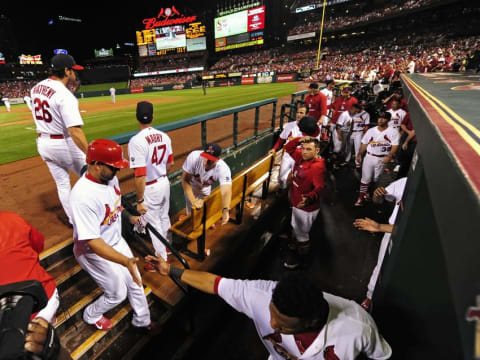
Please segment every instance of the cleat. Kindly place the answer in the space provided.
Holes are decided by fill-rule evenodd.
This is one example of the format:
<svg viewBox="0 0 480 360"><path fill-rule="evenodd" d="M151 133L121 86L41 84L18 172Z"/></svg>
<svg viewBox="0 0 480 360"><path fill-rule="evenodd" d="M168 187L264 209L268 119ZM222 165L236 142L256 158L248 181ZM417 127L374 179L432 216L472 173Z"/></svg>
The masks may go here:
<svg viewBox="0 0 480 360"><path fill-rule="evenodd" d="M97 321L94 325L97 329L107 331L113 328L114 325L113 324L110 319L109 319L104 316L102 316L100 320Z"/></svg>
<svg viewBox="0 0 480 360"><path fill-rule="evenodd" d="M293 270L299 267L300 265L299 257L295 251L289 251L287 255L286 259L283 265L284 265L284 267L288 269Z"/></svg>
<svg viewBox="0 0 480 360"><path fill-rule="evenodd" d="M363 196L359 196L359 197L355 203L354 206L359 207L363 206L365 205L364 198Z"/></svg>

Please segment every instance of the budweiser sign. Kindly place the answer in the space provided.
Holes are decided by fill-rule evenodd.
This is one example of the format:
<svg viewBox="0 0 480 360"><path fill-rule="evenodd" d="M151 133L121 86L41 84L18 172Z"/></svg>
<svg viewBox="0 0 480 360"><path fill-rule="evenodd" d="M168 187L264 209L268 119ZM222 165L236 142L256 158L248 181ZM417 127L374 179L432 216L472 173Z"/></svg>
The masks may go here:
<svg viewBox="0 0 480 360"><path fill-rule="evenodd" d="M147 30L156 28L181 24L186 24L197 21L197 15L190 16L186 16L180 13L173 4L173 7L162 8L156 18L147 18L142 21L145 26L146 31Z"/></svg>

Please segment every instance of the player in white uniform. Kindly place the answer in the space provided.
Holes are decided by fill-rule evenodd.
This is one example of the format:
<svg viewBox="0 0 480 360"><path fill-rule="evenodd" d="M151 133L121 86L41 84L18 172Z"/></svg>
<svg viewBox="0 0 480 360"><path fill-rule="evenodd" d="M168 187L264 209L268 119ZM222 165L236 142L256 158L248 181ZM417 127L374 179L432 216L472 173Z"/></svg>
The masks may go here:
<svg viewBox="0 0 480 360"><path fill-rule="evenodd" d="M9 98L7 97L3 97L1 100L4 102L7 112L11 112L11 105L9 101Z"/></svg>
<svg viewBox="0 0 480 360"><path fill-rule="evenodd" d="M211 273L192 270L183 270L169 265L161 259L148 256L146 260L151 261L162 275L170 275L206 293L217 294L236 310L243 313L253 320L258 334L269 354L269 360L299 359L312 360L331 360L335 359L354 360L358 355L363 354L370 359L389 359L392 353L390 346L380 334L372 317L353 301L323 292L316 281L307 274L300 272L286 273L279 282L262 280L239 280L224 278Z"/></svg>
<svg viewBox="0 0 480 360"><path fill-rule="evenodd" d="M116 89L113 87L112 86L109 90L109 91L111 95L111 101L114 105L116 100L115 97Z"/></svg>
<svg viewBox="0 0 480 360"><path fill-rule="evenodd" d="M335 87L335 83L334 80L333 80L329 79L331 80L326 80L325 85L326 83L326 87L319 91L326 96L327 100L327 105L329 108L334 99L333 88Z"/></svg>
<svg viewBox="0 0 480 360"><path fill-rule="evenodd" d="M340 165L347 165L349 161L351 156L351 152L350 137L352 129L353 123L353 116L360 111L360 106L357 104L352 104L349 110L343 111L338 118L336 123L335 130L335 135L338 140L337 142L334 142L334 153L341 154L344 158L344 162Z"/></svg>
<svg viewBox="0 0 480 360"><path fill-rule="evenodd" d="M227 164L219 157L221 153L221 147L215 143L209 143L204 151L198 150L194 151L189 154L182 167L182 186L185 194L187 215L190 213L192 205L198 209L203 207L203 199L209 195L211 191L211 186L215 181L219 182L222 198L222 225L228 223L232 190L232 184L231 171Z"/></svg>
<svg viewBox="0 0 480 360"><path fill-rule="evenodd" d="M25 97L24 95L24 100L26 104L30 111L32 111L32 102L30 96L26 95Z"/></svg>
<svg viewBox="0 0 480 360"><path fill-rule="evenodd" d="M391 108L386 111L391 114L391 118L388 124L388 126L395 129L400 132L401 128L401 125L403 121L408 114L406 111L401 108L400 107L400 102L397 100L392 100L391 104Z"/></svg>
<svg viewBox="0 0 480 360"><path fill-rule="evenodd" d="M40 82L31 89L31 96L33 107L32 112L38 134L37 143L38 152L47 165L56 183L59 198L71 225L72 219L69 199L71 187L69 169L79 175L85 163L85 156L88 146L85 134L82 129L83 123L79 110L78 101L66 86L77 79L76 71L84 68L76 64L74 59L70 55L58 54L51 59L52 76Z"/></svg>
<svg viewBox="0 0 480 360"><path fill-rule="evenodd" d="M321 131L317 124L316 129L313 134L306 134L301 131L299 127L299 123L305 116L307 109L305 105L300 105L297 110L295 122L290 122L286 124L271 152L276 153L274 152L278 151L292 139L308 135L320 139ZM287 182L288 176L293 169L295 162L288 153L284 152L282 156L282 159L279 171L278 180L280 189L285 190L288 186Z"/></svg>
<svg viewBox="0 0 480 360"><path fill-rule="evenodd" d="M388 126L388 122L392 114L384 112L379 115L378 122L378 126L369 129L362 138L362 145L359 153L356 158L357 162L361 162L363 154L367 152L363 161L359 196L354 206L363 206L366 199L368 199L368 188L371 181L376 182L383 169L385 164L391 161L398 148L399 142L399 134L397 130Z"/></svg>
<svg viewBox="0 0 480 360"><path fill-rule="evenodd" d="M144 101L137 104L136 116L139 123L140 132L131 138L128 144L128 150L130 162L130 167L134 169L135 177L135 184L137 203L137 209L141 215L145 214L145 220L149 223L166 239L170 226L169 210L170 186L167 175L167 171L173 163L173 155L171 141L167 134L152 127L153 115L153 104ZM150 233L153 245L157 256L161 256L167 260L167 254L165 245L152 233ZM147 267L147 271L154 270Z"/></svg>
<svg viewBox="0 0 480 360"><path fill-rule="evenodd" d="M370 308L373 294L387 250L387 248L390 252L391 244L391 235L400 206L407 181L406 176L393 182L385 188L381 187L376 189L374 194L374 198L385 196L385 199L389 198L395 201L395 206L387 224L380 224L369 218L360 219L356 219L353 225L359 229L371 232L385 232L381 242L376 266L373 270L368 284L366 297L361 305L368 311Z"/></svg>
<svg viewBox="0 0 480 360"><path fill-rule="evenodd" d="M370 122L370 114L364 110L366 103L363 99L359 104L360 106L360 111L353 116L352 131L350 137L350 141L348 145L347 152L347 156L345 159L345 161L349 162L351 157L351 148L353 144L355 152L355 162L356 168L361 168L361 163L356 162L356 158L360 150L361 146L361 140L364 134L368 129Z"/></svg>
<svg viewBox="0 0 480 360"><path fill-rule="evenodd" d="M114 141L103 139L92 141L88 148L87 158L88 170L77 182L72 190L70 200L74 223L74 256L83 269L90 274L97 284L103 290L103 294L84 310L83 318L86 323L93 325L102 330L110 330L113 326L112 322L103 315L123 301L127 296L134 312L132 322L134 326L147 328L151 326L150 314L149 309L136 263L139 259L134 257L127 243L122 237L122 231L121 226L122 216L127 216L132 224L140 222L140 217L132 216L122 208L119 184L116 174L119 169L128 167L128 161L123 159L122 148Z"/></svg>

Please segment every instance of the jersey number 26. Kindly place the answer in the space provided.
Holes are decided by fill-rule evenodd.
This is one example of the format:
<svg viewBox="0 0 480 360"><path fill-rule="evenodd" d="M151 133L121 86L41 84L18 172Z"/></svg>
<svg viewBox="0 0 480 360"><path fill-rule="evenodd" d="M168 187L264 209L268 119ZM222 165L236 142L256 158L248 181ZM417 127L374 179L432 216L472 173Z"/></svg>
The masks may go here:
<svg viewBox="0 0 480 360"><path fill-rule="evenodd" d="M36 120L43 121L47 122L48 123L52 121L52 116L50 112L48 110L50 107L47 101L43 101L38 98L34 98L35 110L35 116Z"/></svg>
<svg viewBox="0 0 480 360"><path fill-rule="evenodd" d="M153 152L151 160L152 164L159 165L163 162L162 161L164 158L166 150L166 144L160 144L162 145L155 146ZM161 156L160 154L161 151ZM157 152L158 150L158 154Z"/></svg>

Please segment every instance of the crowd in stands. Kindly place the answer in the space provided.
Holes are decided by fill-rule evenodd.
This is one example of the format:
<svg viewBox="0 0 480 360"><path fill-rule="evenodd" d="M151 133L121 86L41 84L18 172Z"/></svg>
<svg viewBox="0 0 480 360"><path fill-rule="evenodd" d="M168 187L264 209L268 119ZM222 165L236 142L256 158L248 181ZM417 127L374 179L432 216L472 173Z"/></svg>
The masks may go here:
<svg viewBox="0 0 480 360"><path fill-rule="evenodd" d="M12 98L22 98L25 96L30 94L30 89L39 81L35 80L18 80L14 81L0 82L0 93L3 97Z"/></svg>
<svg viewBox="0 0 480 360"><path fill-rule="evenodd" d="M324 22L324 30L333 30L381 18L405 11L429 5L436 0L410 0L400 4L393 4L382 9L378 9L359 16L337 16L333 18L326 18ZM294 35L317 31L321 25L321 14L315 14L317 19L313 19L304 24L300 24L296 26L289 31L289 35Z"/></svg>
<svg viewBox="0 0 480 360"><path fill-rule="evenodd" d="M138 78L132 79L130 84L130 88L142 87L151 86L155 86L171 84L182 84L186 83L190 81L194 81L197 77L201 75L200 73L187 73L189 74L175 75L168 75L152 77Z"/></svg>
<svg viewBox="0 0 480 360"><path fill-rule="evenodd" d="M136 73L151 72L165 70L169 70L183 68L204 66L205 62L205 53L201 53L194 56L180 56L177 54L168 55L164 56L160 56L149 58L149 57L141 59L141 61L135 71Z"/></svg>

